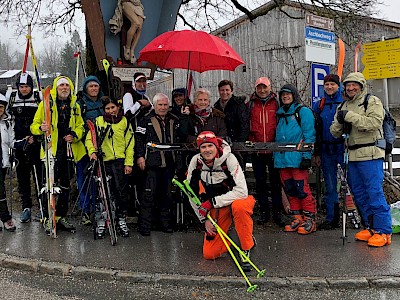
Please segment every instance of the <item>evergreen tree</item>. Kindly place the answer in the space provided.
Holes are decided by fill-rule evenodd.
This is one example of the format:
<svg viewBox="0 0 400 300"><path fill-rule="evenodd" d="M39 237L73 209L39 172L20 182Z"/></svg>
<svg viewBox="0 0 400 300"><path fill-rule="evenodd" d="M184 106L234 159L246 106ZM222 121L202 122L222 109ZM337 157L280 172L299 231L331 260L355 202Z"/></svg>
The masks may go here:
<svg viewBox="0 0 400 300"><path fill-rule="evenodd" d="M59 72L63 75L69 77L73 82L75 81L75 77L76 61L74 58L75 48L74 44L71 42L67 42L64 46L62 50L60 55L61 59L59 68Z"/></svg>

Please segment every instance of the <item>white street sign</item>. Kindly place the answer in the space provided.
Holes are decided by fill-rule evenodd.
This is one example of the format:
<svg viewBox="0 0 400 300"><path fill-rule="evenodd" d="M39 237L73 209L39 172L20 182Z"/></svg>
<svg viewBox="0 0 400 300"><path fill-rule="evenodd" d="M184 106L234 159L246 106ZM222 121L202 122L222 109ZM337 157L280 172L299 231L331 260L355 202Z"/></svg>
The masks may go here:
<svg viewBox="0 0 400 300"><path fill-rule="evenodd" d="M334 65L336 57L335 50L335 36L333 32L318 29L309 27L305 27L305 45L306 61L316 62L326 64L330 64Z"/></svg>

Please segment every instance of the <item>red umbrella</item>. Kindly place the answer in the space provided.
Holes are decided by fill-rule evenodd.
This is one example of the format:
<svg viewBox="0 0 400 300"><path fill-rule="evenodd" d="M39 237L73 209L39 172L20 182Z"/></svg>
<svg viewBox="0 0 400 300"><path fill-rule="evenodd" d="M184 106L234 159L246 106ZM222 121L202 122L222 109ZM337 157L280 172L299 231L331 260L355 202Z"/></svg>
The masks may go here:
<svg viewBox="0 0 400 300"><path fill-rule="evenodd" d="M236 67L245 63L238 54L226 42L219 38L203 31L182 30L180 31L171 31L161 34L144 47L140 52L139 61L146 61L155 64L164 69L184 69L202 72L212 70L229 70L234 71Z"/></svg>

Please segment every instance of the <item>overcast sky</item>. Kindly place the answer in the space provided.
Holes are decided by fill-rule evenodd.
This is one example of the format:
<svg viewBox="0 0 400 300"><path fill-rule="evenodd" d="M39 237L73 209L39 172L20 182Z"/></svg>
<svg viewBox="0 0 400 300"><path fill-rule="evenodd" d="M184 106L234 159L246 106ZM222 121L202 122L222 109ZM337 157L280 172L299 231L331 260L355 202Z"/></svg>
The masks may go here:
<svg viewBox="0 0 400 300"><path fill-rule="evenodd" d="M381 0L384 4L379 7L380 13L377 17L391 21L400 23L400 0ZM14 28L12 26L6 27L0 22L1 42L9 42L15 49L19 48L21 52L24 52L25 42L25 36L15 36L14 32ZM40 50L45 46L40 42L44 40L42 34L37 28L33 28L32 36L34 37L33 44L36 52L40 52ZM59 40L62 40L66 35L61 28L57 33ZM82 41L84 38L84 27L79 31ZM83 18L81 15L82 22L83 24Z"/></svg>

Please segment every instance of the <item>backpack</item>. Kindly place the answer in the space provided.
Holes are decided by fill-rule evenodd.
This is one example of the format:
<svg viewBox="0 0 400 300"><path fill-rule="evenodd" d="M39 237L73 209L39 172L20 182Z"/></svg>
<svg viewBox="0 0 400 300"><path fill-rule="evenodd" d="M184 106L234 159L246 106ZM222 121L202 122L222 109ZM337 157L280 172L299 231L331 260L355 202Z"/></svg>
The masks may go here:
<svg viewBox="0 0 400 300"><path fill-rule="evenodd" d="M390 112L384 107L383 108L385 113L382 127L383 131L383 136L386 143L385 144L385 151L386 155L391 154L393 147L394 142L396 138L396 122ZM368 106L368 102L371 95L371 94L367 93L365 97L363 103L359 106L363 105L364 107L364 111L366 112ZM372 143L357 145L355 145L351 148L357 149L363 147L375 145L379 147L376 140L376 142ZM341 109L344 103L343 101L343 104L337 109L339 110Z"/></svg>
<svg viewBox="0 0 400 300"><path fill-rule="evenodd" d="M301 127L301 121L300 112L301 108L305 107L310 109L313 113L314 119L314 126L316 131L319 132L321 128L321 121L319 113L313 111L312 109L305 105L301 104L295 110L293 114L287 114L286 116L294 115L297 122L300 127ZM279 119L279 116L278 117Z"/></svg>

